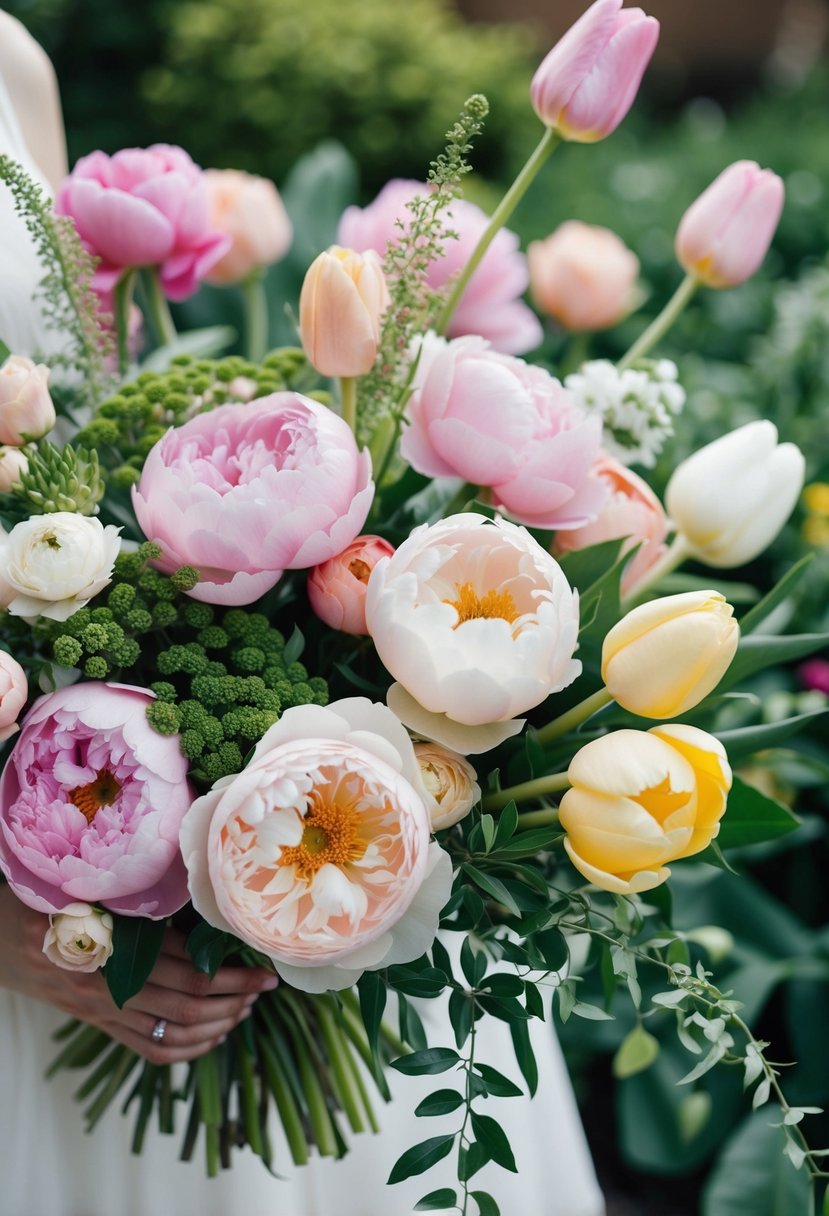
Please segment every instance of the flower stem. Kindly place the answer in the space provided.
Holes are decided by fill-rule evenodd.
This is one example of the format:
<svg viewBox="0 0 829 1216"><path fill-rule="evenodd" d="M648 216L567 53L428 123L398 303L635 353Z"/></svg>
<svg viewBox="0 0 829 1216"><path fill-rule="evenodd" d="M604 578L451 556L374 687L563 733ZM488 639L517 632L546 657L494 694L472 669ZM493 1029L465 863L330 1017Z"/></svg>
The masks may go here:
<svg viewBox="0 0 829 1216"><path fill-rule="evenodd" d="M664 555L648 570L646 574L627 595L622 597L622 606L626 608L631 602L639 600L666 575L676 569L691 554L691 547L683 534L677 533Z"/></svg>
<svg viewBox="0 0 829 1216"><path fill-rule="evenodd" d="M662 310L641 335L618 364L618 371L624 371L637 359L647 354L673 324L694 295L700 283L693 275L688 274L682 281L673 295Z"/></svg>
<svg viewBox="0 0 829 1216"><path fill-rule="evenodd" d="M163 346L171 344L176 340L177 334L170 312L168 302L162 290L158 273L154 267L141 271L142 282L145 289L148 313L159 344Z"/></svg>
<svg viewBox="0 0 829 1216"><path fill-rule="evenodd" d="M356 387L357 383L356 377L340 377L341 416L355 434L356 433L357 395Z"/></svg>
<svg viewBox="0 0 829 1216"><path fill-rule="evenodd" d="M241 284L244 302L246 345L246 353L249 360L257 364L262 362L267 351L269 331L268 302L264 282L264 276L261 269L256 269Z"/></svg>
<svg viewBox="0 0 829 1216"><path fill-rule="evenodd" d="M614 700L606 687L602 688L545 726L538 730L536 736L539 743L545 745L574 729L590 718L602 708Z"/></svg>
<svg viewBox="0 0 829 1216"><path fill-rule="evenodd" d="M474 251L455 282L437 320L435 328L439 334L444 333L469 282L495 236L507 221L543 165L561 141L561 136L551 128L546 128L543 136L494 212Z"/></svg>
<svg viewBox="0 0 829 1216"><path fill-rule="evenodd" d="M484 811L500 810L513 800L517 802L541 797L567 789L570 784L567 773L555 773L528 781L487 794L484 798L482 803ZM546 820L543 822L551 822L554 820Z"/></svg>
<svg viewBox="0 0 829 1216"><path fill-rule="evenodd" d="M115 312L115 323L117 343L118 372L120 377L125 378L128 372L130 360L129 349L129 321L135 283L135 270L129 270L122 277L116 285L114 294Z"/></svg>

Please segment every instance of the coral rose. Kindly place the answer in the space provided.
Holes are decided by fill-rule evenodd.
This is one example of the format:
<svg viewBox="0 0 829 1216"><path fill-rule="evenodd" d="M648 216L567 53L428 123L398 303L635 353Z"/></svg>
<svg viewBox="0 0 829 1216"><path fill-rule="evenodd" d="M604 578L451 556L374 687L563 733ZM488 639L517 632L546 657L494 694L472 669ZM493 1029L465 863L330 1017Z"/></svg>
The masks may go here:
<svg viewBox="0 0 829 1216"><path fill-rule="evenodd" d="M595 331L613 326L632 309L636 302L636 286L639 270L639 260L612 230L568 220L544 240L531 243L527 251L532 296L539 309L570 331Z"/></svg>
<svg viewBox="0 0 829 1216"><path fill-rule="evenodd" d="M316 615L332 628L354 635L366 635L365 600L369 576L378 561L393 554L394 547L380 536L364 535L358 537L340 553L312 570L307 583L309 599Z"/></svg>

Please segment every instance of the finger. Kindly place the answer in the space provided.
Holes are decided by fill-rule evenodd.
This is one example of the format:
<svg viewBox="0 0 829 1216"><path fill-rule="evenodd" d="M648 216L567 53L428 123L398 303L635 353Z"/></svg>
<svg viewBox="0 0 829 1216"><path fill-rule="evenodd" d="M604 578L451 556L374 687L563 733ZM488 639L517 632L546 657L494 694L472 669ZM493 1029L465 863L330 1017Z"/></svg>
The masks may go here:
<svg viewBox="0 0 829 1216"><path fill-rule="evenodd" d="M256 994L239 994L228 996L192 996L176 988L162 987L151 981L126 1003L125 1008L151 1015L153 1019L164 1018L173 1023L186 1026L195 1026L219 1020L232 1019L238 1020L256 999Z"/></svg>
<svg viewBox="0 0 829 1216"><path fill-rule="evenodd" d="M161 955L168 954L181 959L190 959L190 955L186 949L187 936L178 930L173 928L167 928L162 942Z"/></svg>
<svg viewBox="0 0 829 1216"><path fill-rule="evenodd" d="M161 955L150 977L153 984L198 997L210 997L235 994L255 994L275 988L278 984L278 978L262 968L240 967L222 967L211 977L194 969L190 961L181 961L177 957Z"/></svg>
<svg viewBox="0 0 829 1216"><path fill-rule="evenodd" d="M159 1043L152 1040L149 1036L143 1035L129 1027L123 1026L115 1032L114 1028L108 1028L109 1033L144 1058L157 1065L165 1065L194 1060L207 1053L219 1043L224 1035L212 1040L207 1040L183 1046L176 1046L166 1038Z"/></svg>

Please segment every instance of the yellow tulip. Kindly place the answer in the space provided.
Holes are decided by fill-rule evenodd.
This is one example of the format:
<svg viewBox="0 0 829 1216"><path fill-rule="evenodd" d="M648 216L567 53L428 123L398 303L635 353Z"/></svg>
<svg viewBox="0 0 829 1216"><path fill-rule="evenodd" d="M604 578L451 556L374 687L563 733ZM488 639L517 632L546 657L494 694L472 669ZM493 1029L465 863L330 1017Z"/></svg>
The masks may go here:
<svg viewBox="0 0 829 1216"><path fill-rule="evenodd" d="M662 883L671 874L665 863L700 852L717 835L732 779L725 751L719 740L695 727L665 723L646 732L619 730L587 743L575 756L567 773L572 787L562 796L559 819L567 834L563 843L572 863L594 886L624 895L648 890Z"/></svg>
<svg viewBox="0 0 829 1216"><path fill-rule="evenodd" d="M610 694L621 706L635 714L658 719L672 718L692 708L716 687L734 657L739 641L739 626L733 618L733 610L721 594L710 590L702 590L657 599L635 608L611 629L605 639L602 652L602 677Z"/></svg>
<svg viewBox="0 0 829 1216"><path fill-rule="evenodd" d="M316 258L307 271L300 294L300 334L305 353L317 371L326 376L353 377L366 374L374 363L380 338L381 318L389 304L389 297L379 256L372 249L361 254L336 245Z"/></svg>

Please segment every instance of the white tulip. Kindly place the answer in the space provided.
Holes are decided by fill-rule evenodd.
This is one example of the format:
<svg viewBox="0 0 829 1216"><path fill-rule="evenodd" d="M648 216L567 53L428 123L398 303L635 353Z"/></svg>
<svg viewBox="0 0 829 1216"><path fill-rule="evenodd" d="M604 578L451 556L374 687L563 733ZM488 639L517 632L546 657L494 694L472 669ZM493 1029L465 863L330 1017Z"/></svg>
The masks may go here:
<svg viewBox="0 0 829 1216"><path fill-rule="evenodd" d="M43 617L63 622L110 583L113 565L120 548L119 529L113 525L103 526L99 520L70 512L58 512L33 517L18 524L7 534L0 535L0 604L12 614L30 620Z"/></svg>
<svg viewBox="0 0 829 1216"><path fill-rule="evenodd" d="M750 423L718 439L695 453L679 465L671 478L666 491L666 506L676 528L694 558L713 567L737 567L751 560L763 551L776 536L793 509L803 485L805 464L802 452L792 443L778 444L776 427L768 420Z"/></svg>
<svg viewBox="0 0 829 1216"><path fill-rule="evenodd" d="M52 963L64 969L82 972L92 972L102 967L112 953L113 920L111 915L82 902L69 903L61 912L49 916L49 927L44 938L43 951Z"/></svg>

